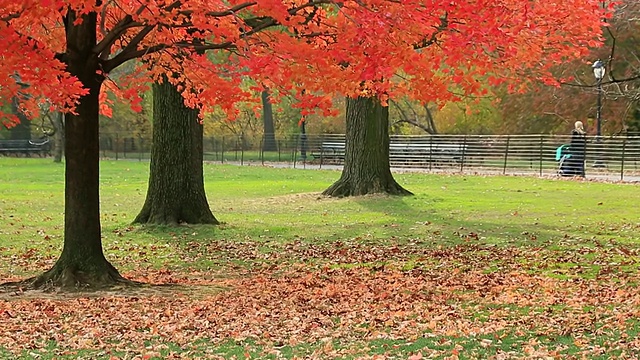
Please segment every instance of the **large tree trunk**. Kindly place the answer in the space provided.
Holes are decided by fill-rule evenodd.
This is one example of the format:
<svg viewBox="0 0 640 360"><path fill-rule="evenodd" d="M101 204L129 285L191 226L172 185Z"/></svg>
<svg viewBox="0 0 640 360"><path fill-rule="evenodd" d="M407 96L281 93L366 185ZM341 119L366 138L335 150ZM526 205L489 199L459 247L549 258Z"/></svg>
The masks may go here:
<svg viewBox="0 0 640 360"><path fill-rule="evenodd" d="M275 130L273 116L273 111L271 102L269 98L269 90L265 90L261 93L261 97L263 108L263 142L262 151L277 151L277 143L275 137Z"/></svg>
<svg viewBox="0 0 640 360"><path fill-rule="evenodd" d="M98 58L92 51L96 43L97 14L93 12L82 16L82 22L77 21L75 12L69 10L66 26L67 54L68 71L77 77L90 92L81 98L76 110L77 114L68 114L65 129L66 144L65 153L65 199L64 244L61 256L50 270L34 279L32 284L36 287L102 287L125 281L118 272L106 259L102 251L99 200L99 155L98 138L99 93L103 79L98 73Z"/></svg>
<svg viewBox="0 0 640 360"><path fill-rule="evenodd" d="M209 208L204 188L203 163L203 129L198 118L198 111L185 106L181 94L166 80L162 83L153 84L153 139L151 155L149 185L145 202L141 211L134 221L136 223L159 224L168 224L173 225L182 223L199 224L219 224Z"/></svg>
<svg viewBox="0 0 640 360"><path fill-rule="evenodd" d="M412 193L401 187L394 179L390 171L389 154L389 114L388 107L381 105L379 99L368 97L359 97L355 99L348 98L346 112L346 130L345 159L342 174L340 179L323 192L324 195L337 197L352 196L380 193L395 195L411 195Z"/></svg>

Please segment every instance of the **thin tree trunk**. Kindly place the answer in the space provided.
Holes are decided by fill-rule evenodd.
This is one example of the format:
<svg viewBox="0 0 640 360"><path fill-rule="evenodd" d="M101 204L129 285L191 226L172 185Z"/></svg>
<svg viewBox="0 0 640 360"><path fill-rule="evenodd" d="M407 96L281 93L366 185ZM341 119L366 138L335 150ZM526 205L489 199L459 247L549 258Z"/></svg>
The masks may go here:
<svg viewBox="0 0 640 360"><path fill-rule="evenodd" d="M65 115L61 112L57 112L54 116L52 122L54 129L54 162L61 163L64 152L65 141L64 140L64 121L63 119Z"/></svg>
<svg viewBox="0 0 640 360"><path fill-rule="evenodd" d="M263 108L263 145L262 147L263 151L277 151L277 143L275 137L275 130L273 116L273 112L272 105L269 98L269 90L265 90L261 93L261 97Z"/></svg>
<svg viewBox="0 0 640 360"><path fill-rule="evenodd" d="M435 124L435 120L434 120L432 111L429 108L427 104L425 104L423 105L426 113L429 126L429 127L431 130L430 134L438 134L437 129Z"/></svg>
<svg viewBox="0 0 640 360"><path fill-rule="evenodd" d="M345 159L342 174L340 179L323 192L324 195L337 197L352 196L380 193L395 195L409 195L413 194L400 186L394 179L390 171L389 154L389 114L388 107L382 106L378 98L359 97L355 99L348 98L346 112L346 130Z"/></svg>
<svg viewBox="0 0 640 360"><path fill-rule="evenodd" d="M14 97L12 100L11 106L13 114L17 116L19 123L10 129L10 139L15 140L31 140L31 129L29 120L19 108L19 101L17 97Z"/></svg>
<svg viewBox="0 0 640 360"><path fill-rule="evenodd" d="M81 21L77 21L75 12L69 10L66 27L68 64L68 71L81 81L90 92L81 98L76 110L77 114L68 114L65 129L66 144L65 153L65 195L64 246L59 259L49 271L33 279L32 285L36 287L102 287L125 281L118 272L106 259L102 251L99 200L99 155L98 138L99 93L103 79L98 74L98 57L92 52L96 42L97 13L93 12L83 15Z"/></svg>
<svg viewBox="0 0 640 360"><path fill-rule="evenodd" d="M410 102L405 100L405 104L412 113L413 117L408 116L404 108L398 103L390 99L390 104L394 104L400 113L401 119L395 122L395 124L406 123L419 128L429 134L433 135L437 134L437 130L435 124L431 111L427 105L422 105L426 113L425 117L427 123L425 124L419 122L419 117L417 113Z"/></svg>
<svg viewBox="0 0 640 360"><path fill-rule="evenodd" d="M134 221L136 223L176 225L181 223L200 224L215 224L219 223L211 212L204 189L203 162L203 128L198 119L198 111L185 106L182 96L165 78L165 82L153 84L153 141L151 151L150 174L147 195L142 209Z"/></svg>

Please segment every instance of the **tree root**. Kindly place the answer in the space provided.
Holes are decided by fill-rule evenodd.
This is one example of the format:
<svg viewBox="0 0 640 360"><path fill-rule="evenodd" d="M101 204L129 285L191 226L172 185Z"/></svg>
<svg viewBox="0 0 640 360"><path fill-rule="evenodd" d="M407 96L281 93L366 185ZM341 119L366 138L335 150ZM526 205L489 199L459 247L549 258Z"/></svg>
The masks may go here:
<svg viewBox="0 0 640 360"><path fill-rule="evenodd" d="M372 194L384 194L398 196L408 196L413 195L413 193L405 189L393 180L385 184L377 183L361 183L361 182L339 179L322 193L324 196L337 197L360 196Z"/></svg>
<svg viewBox="0 0 640 360"><path fill-rule="evenodd" d="M219 221L214 217L208 206L205 208L194 207L190 208L181 205L177 205L160 207L158 203L157 207L150 203L145 203L141 211L136 217L132 223L137 224L162 225L176 226L180 224L198 224L219 225Z"/></svg>
<svg viewBox="0 0 640 360"><path fill-rule="evenodd" d="M84 271L71 266L64 266L60 262L48 271L40 275L20 281L1 284L0 288L7 289L30 290L55 291L91 291L111 289L115 287L125 287L142 285L141 283L129 280L121 276L117 270L112 265L107 262L105 267L100 270Z"/></svg>

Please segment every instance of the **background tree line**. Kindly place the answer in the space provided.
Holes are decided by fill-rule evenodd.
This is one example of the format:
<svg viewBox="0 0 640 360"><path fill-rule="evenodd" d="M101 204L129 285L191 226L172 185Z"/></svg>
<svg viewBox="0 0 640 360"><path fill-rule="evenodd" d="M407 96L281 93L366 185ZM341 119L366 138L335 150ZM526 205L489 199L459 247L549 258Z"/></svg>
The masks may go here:
<svg viewBox="0 0 640 360"><path fill-rule="evenodd" d="M504 86L497 87L492 94L482 98L465 98L440 105L424 104L406 99L393 100L390 107L390 134L422 134L429 133L452 134L560 134L568 132L575 120L586 122L588 132L593 133L596 109L596 92L590 65L596 59L606 60L607 71L603 86L603 134L608 135L640 132L640 40L640 3L632 0L624 0L617 7L604 34L605 42L603 47L592 50L589 58L568 62L557 69L557 77L568 79L560 86L538 86L518 94L509 93ZM113 115L100 117L100 134L116 134L151 141L153 108L151 89L142 95L141 111L133 111L130 105L109 94ZM264 103L254 102L243 107L237 119L229 121L223 111L208 112L203 121L205 137L218 136L242 136L245 140L254 144L260 142L264 135ZM51 117L28 120L19 111L13 99L0 99L3 110L21 115L25 121L10 129L5 126L0 127L0 139L38 138L55 130ZM287 94L280 94L282 101L272 104L273 129L276 136L282 137L299 132L300 111L295 106L295 99ZM344 100L338 97L334 100L338 111L333 117L314 114L306 116L306 132L313 134L332 134L345 132ZM132 71L133 65L114 70L111 78L118 80L118 72ZM261 93L255 93L256 100L260 98Z"/></svg>

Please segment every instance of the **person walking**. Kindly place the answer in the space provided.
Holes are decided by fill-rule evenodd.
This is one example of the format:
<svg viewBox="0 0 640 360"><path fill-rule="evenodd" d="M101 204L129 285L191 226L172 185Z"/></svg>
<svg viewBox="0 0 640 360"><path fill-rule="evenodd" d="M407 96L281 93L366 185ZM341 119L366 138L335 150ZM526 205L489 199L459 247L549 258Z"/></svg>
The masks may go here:
<svg viewBox="0 0 640 360"><path fill-rule="evenodd" d="M584 130L584 124L580 121L576 121L573 128L571 135L571 144L570 146L572 170L574 176L578 176L585 177L585 164L586 142L586 134Z"/></svg>

